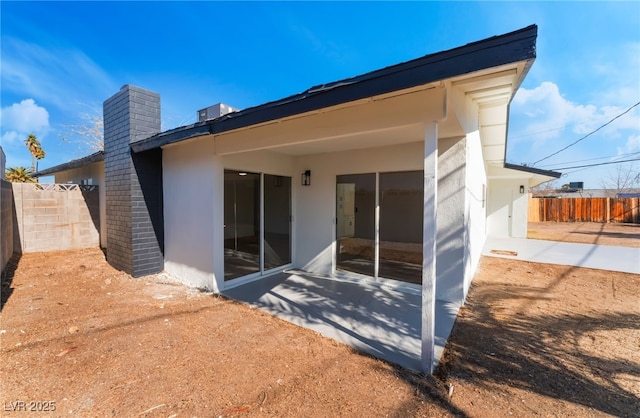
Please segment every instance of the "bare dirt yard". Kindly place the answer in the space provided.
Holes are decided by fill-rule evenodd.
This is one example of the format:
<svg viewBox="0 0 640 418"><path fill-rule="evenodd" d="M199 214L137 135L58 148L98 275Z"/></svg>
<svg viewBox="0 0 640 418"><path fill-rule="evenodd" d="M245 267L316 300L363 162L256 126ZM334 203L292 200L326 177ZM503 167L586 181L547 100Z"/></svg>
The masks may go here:
<svg viewBox="0 0 640 418"><path fill-rule="evenodd" d="M161 275L135 279L108 266L101 251L91 250L29 254L13 260L3 277L0 323L0 416L61 416L192 417L247 416L308 417L361 416L458 416L481 417L526 416L640 416L640 275L540 264L484 257L435 376L422 376L359 353L343 345L233 301L176 285Z"/></svg>
<svg viewBox="0 0 640 418"><path fill-rule="evenodd" d="M572 222L528 222L528 238L534 239L582 243L618 246L624 246L640 248L640 224L604 223Z"/></svg>

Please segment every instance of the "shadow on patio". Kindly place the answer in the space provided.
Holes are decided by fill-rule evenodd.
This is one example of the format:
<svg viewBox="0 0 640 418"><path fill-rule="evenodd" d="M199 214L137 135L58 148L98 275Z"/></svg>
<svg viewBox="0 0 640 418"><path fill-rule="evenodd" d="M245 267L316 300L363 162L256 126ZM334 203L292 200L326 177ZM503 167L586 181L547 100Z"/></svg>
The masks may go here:
<svg viewBox="0 0 640 418"><path fill-rule="evenodd" d="M356 349L415 371L422 370L420 357L421 349L421 296L415 293L400 291L369 282L353 282L323 277L300 271L289 271L223 291L224 296L249 304L297 325L314 330L327 337L349 345ZM440 358L455 319L459 307L449 302L436 301L436 359Z"/></svg>

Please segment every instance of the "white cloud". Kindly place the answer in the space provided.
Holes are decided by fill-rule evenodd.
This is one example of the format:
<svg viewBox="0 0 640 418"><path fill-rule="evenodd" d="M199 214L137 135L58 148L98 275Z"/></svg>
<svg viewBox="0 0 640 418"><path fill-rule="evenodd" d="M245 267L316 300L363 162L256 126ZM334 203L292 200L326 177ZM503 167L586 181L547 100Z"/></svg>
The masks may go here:
<svg viewBox="0 0 640 418"><path fill-rule="evenodd" d="M605 89L594 89L594 94L598 96L594 98L604 103L614 103L623 106L628 106L638 101L638 95L640 84L640 80L638 76L640 73L640 42L630 42L617 45L613 43L606 51L600 51L599 55L595 57L592 67L595 79L598 80L596 86L601 86Z"/></svg>
<svg viewBox="0 0 640 418"><path fill-rule="evenodd" d="M35 97L39 102L49 103L67 111L74 109L78 102L93 102L97 96L101 100L117 90L117 86L106 72L88 56L81 51L74 49L64 49L56 47L45 47L9 37L3 37L2 70L1 74L3 90L8 90L19 96Z"/></svg>
<svg viewBox="0 0 640 418"><path fill-rule="evenodd" d="M49 113L45 108L37 105L33 99L24 99L19 103L15 103L0 110L0 124L3 130L9 132L28 133L33 132L42 134L46 133L49 127Z"/></svg>
<svg viewBox="0 0 640 418"><path fill-rule="evenodd" d="M611 105L598 106L593 104L580 104L572 102L564 97L555 83L547 81L532 89L521 88L516 95L512 103L510 114L517 123L517 130L513 132L513 139L526 136L528 141L540 144L551 138L566 137L576 139L581 135L588 134L611 120L625 111L625 108ZM601 133L614 140L621 137L620 131L627 129L633 129L637 130L640 125L640 113L635 109L602 129Z"/></svg>
<svg viewBox="0 0 640 418"><path fill-rule="evenodd" d="M634 135L629 136L626 142L622 147L618 147L617 152L618 150L618 155L622 155L634 153L640 153L640 134Z"/></svg>
<svg viewBox="0 0 640 418"><path fill-rule="evenodd" d="M561 95L557 85L551 82L543 82L541 85L533 89L527 89L523 88L519 89L512 103L510 112L512 116L524 115L525 123L519 128L519 133L513 136L527 136L535 134L537 140L543 140L559 136L559 130L565 127L569 121L569 116L572 112L573 105Z"/></svg>
<svg viewBox="0 0 640 418"><path fill-rule="evenodd" d="M30 133L35 134L42 143L50 129L49 120L49 114L46 108L38 105L33 99L29 98L0 109L0 125L2 129L0 137L0 143L7 158L7 166L28 166L30 163L29 154L24 146L24 141Z"/></svg>
<svg viewBox="0 0 640 418"><path fill-rule="evenodd" d="M19 139L19 133L15 131L6 131L8 132L3 132L1 136L0 137L0 146L5 146L9 144L13 143Z"/></svg>

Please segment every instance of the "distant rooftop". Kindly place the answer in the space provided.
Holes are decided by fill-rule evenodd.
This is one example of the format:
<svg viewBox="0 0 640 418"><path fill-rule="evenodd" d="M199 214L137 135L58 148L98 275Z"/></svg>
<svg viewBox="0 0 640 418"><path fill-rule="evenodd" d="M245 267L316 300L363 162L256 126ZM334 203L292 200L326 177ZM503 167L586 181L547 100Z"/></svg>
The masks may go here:
<svg viewBox="0 0 640 418"><path fill-rule="evenodd" d="M89 164L97 162L104 161L104 151L101 150L93 154L74 160L52 167L42 170L37 171L33 175L33 177L40 177L45 176L52 175L59 172L77 168L82 167Z"/></svg>

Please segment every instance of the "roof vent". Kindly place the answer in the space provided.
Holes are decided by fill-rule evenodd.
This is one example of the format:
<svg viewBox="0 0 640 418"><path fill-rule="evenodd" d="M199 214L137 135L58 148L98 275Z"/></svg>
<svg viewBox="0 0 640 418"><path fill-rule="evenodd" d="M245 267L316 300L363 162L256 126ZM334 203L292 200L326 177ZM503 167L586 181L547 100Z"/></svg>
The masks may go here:
<svg viewBox="0 0 640 418"><path fill-rule="evenodd" d="M240 110L227 105L222 103L219 103L200 110L197 112L198 122L202 122L208 120L217 118L229 113L235 112Z"/></svg>

